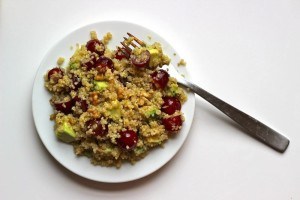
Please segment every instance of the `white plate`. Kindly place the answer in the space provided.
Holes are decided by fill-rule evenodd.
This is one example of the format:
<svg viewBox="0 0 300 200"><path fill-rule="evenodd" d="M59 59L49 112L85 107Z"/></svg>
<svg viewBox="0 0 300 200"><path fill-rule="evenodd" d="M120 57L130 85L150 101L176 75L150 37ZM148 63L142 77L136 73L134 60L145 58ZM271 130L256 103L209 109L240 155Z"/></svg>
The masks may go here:
<svg viewBox="0 0 300 200"><path fill-rule="evenodd" d="M39 135L43 143L52 156L62 165L71 171L83 177L93 180L103 182L110 182L114 183L130 181L138 179L150 174L157 170L169 161L178 151L183 144L187 136L193 119L195 104L195 98L194 94L189 93L187 102L183 105L182 110L186 119L182 129L176 137L172 138L166 143L164 148L158 148L153 150L143 159L134 165L124 164L120 169L97 166L92 165L86 157L79 157L75 156L72 146L58 141L54 133L54 123L49 120L49 116L53 111L49 103L50 95L44 87L44 81L43 76L47 70L56 66L57 58L61 56L68 60L74 51L69 47L74 46L78 43L82 44L86 43L90 38L89 34L91 30L95 30L100 38L107 32L113 33L113 39L109 45L109 49L114 49L128 32L129 32L148 42L155 41L159 42L163 45L164 52L172 58L172 62L175 67L180 57L170 44L151 30L135 24L124 22L112 21L101 22L85 26L74 31L69 34L57 43L46 55L39 68L34 82L32 98L32 105L34 121ZM181 66L181 71L186 75L185 69ZM172 56L174 52L178 55L176 57ZM149 34L152 38L151 41L148 38Z"/></svg>

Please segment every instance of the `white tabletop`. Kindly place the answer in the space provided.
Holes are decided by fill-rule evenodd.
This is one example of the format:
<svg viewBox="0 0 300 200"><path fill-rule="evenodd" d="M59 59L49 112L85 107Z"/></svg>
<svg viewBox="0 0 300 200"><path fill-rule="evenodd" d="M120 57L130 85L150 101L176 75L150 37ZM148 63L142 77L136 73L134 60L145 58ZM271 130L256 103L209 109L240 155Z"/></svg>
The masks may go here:
<svg viewBox="0 0 300 200"><path fill-rule="evenodd" d="M237 0L202 0L170 1L155 0L146 2L142 1L56 0L47 1L35 0L20 1L14 0L0 0L0 124L1 141L0 146L0 199L47 199L51 200L70 199L186 199L209 199L222 200L243 199L280 200L300 199L300 133L300 94L299 90L300 82L299 56L300 44L300 1L264 0L241 1ZM119 20L137 23L155 31L172 44L187 62L187 68L193 81L217 96L267 124L288 137L292 141L285 154L280 154L250 137L223 114L197 96L194 121L187 139L183 146L176 156L162 168L149 176L133 182L114 184L99 183L85 179L68 171L52 158L39 139L32 117L31 106L31 96L34 77L40 63L47 51L60 39L75 29L91 23L106 20Z"/></svg>

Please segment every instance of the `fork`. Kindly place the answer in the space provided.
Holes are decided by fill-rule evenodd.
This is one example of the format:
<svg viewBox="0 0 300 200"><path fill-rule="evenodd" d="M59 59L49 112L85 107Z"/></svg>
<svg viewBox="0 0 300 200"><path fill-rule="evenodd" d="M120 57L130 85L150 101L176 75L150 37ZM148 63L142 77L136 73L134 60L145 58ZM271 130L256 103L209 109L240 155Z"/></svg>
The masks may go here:
<svg viewBox="0 0 300 200"><path fill-rule="evenodd" d="M187 88L191 91L197 94L210 103L242 127L243 127L246 133L277 151L283 153L287 148L289 144L289 139L267 126L261 122L240 110L227 103L215 96L193 83L187 80L181 75L178 72L173 65L170 64L167 68L169 73L172 77L176 78L178 83L183 86ZM134 48L138 47L138 45L145 47L146 45L143 41L139 39L130 33L127 33L129 37L133 38L133 39L137 44L132 41L128 44L124 42L129 40L127 37L123 37L125 41L121 42L121 43L124 48L117 47L121 51L122 51L127 58L130 58L130 56L132 49L130 45Z"/></svg>

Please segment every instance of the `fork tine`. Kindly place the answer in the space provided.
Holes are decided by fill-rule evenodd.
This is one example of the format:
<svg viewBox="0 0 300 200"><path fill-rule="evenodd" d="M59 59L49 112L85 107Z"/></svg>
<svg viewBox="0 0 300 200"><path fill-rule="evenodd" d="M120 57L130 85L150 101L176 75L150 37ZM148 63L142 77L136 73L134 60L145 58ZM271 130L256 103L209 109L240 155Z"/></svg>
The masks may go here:
<svg viewBox="0 0 300 200"><path fill-rule="evenodd" d="M123 42L121 42L122 46L126 49L127 53L131 53L132 49L129 47Z"/></svg>
<svg viewBox="0 0 300 200"><path fill-rule="evenodd" d="M135 48L138 46L132 42L129 44L131 45ZM124 37L122 37L126 40L128 40L128 38Z"/></svg>
<svg viewBox="0 0 300 200"><path fill-rule="evenodd" d="M127 32L127 34L131 37L133 37L136 42L140 45L142 46L146 46L144 42L138 39L138 38L131 34L132 33Z"/></svg>
<svg viewBox="0 0 300 200"><path fill-rule="evenodd" d="M123 53L128 59L130 56L130 54L125 50L119 47L118 48L119 51L123 52Z"/></svg>
<svg viewBox="0 0 300 200"><path fill-rule="evenodd" d="M123 37L124 39L124 41L122 42L120 42L124 48L122 48L118 47L118 50L123 52L126 57L129 58L132 51L133 50L129 47L130 45L135 48L139 46L135 44L134 44L132 40L129 44L124 43L129 40L128 39L127 37ZM127 34L134 39L135 42L141 46L146 46L146 44L130 33L128 32Z"/></svg>

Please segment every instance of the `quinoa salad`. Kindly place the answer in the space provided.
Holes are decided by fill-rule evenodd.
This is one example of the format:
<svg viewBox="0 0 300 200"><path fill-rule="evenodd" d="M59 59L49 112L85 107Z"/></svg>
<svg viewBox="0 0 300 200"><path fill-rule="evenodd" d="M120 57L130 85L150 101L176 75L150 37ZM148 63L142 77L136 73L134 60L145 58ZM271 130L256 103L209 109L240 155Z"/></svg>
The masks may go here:
<svg viewBox="0 0 300 200"><path fill-rule="evenodd" d="M184 122L184 115L180 110L187 97L183 89L178 86L176 79L170 76L166 70L160 68L170 63L170 58L163 53L161 45L156 42L142 46L131 47L132 51L122 47L111 50L107 46L112 37L112 33L107 33L100 39L93 30L90 34L91 38L86 44L77 45L74 53L69 59L59 58L57 62L57 66L47 71L44 77L46 89L51 93L50 105L54 108L49 120L54 120L54 131L57 138L61 141L72 145L77 156L85 156L89 158L92 164L96 165L120 168L125 161L133 164L147 155L153 148L162 147L167 140L173 138L179 132ZM124 41L128 46L134 42L131 36ZM67 67L60 66L67 61Z"/></svg>

